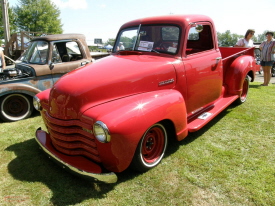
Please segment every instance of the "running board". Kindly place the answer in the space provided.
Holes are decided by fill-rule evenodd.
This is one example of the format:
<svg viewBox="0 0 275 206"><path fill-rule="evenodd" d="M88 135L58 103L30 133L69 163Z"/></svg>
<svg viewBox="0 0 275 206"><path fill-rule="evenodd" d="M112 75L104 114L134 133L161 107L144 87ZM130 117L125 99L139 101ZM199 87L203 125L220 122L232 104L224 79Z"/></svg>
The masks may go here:
<svg viewBox="0 0 275 206"><path fill-rule="evenodd" d="M212 108L207 111L203 113L199 116L193 120L188 123L188 131L190 132L194 132L200 129L204 126L209 122L221 112L232 103L240 96L236 95L235 96L225 97L222 98L217 101Z"/></svg>

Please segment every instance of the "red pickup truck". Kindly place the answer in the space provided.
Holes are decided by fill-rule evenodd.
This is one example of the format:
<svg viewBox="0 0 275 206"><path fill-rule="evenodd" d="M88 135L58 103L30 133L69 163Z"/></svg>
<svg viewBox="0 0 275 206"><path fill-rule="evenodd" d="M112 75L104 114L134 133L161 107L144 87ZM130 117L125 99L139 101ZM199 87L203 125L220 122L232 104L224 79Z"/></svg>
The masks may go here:
<svg viewBox="0 0 275 206"><path fill-rule="evenodd" d="M140 19L129 22L121 26L111 55L85 67L73 71L62 77L53 87L36 95L34 99L35 108L40 111L48 131L44 131L39 128L36 132L36 140L43 150L53 159L72 172L103 182L112 183L117 181L116 173L123 171L130 166L136 170L144 172L156 166L163 158L169 140L175 138L179 141L185 138L189 132L195 132L205 125L233 102L241 104L246 101L249 88L249 81L253 81L256 69L256 65L253 48L219 48L216 32L213 21L209 17L201 15L170 15Z"/></svg>

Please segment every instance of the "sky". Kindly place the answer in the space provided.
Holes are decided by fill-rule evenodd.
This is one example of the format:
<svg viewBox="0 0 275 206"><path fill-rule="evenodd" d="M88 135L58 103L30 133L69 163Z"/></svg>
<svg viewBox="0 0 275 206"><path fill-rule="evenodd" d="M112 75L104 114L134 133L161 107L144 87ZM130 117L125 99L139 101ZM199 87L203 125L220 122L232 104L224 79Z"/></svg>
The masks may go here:
<svg viewBox="0 0 275 206"><path fill-rule="evenodd" d="M261 34L266 30L275 31L275 0L233 0L229 1L219 0L51 0L60 9L61 13L60 17L63 25L63 33L81 33L85 35L87 40L92 41L96 38L101 38L104 43L110 38L115 38L120 26L125 23L132 20L146 17L176 14L202 14L211 17L215 23L216 31L223 33L228 29L232 33L244 35L248 28L255 29L256 35ZM16 6L20 2L17 0L7 0L11 6Z"/></svg>

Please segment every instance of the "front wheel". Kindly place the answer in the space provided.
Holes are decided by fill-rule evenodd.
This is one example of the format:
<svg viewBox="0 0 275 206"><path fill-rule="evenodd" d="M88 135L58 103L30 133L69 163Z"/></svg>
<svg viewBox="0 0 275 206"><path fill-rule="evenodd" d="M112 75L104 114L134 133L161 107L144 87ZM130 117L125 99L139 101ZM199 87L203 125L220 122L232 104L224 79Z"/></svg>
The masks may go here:
<svg viewBox="0 0 275 206"><path fill-rule="evenodd" d="M247 98L249 87L249 78L247 75L246 78L244 80L242 87L242 92L238 99L236 100L236 104L241 104L245 102Z"/></svg>
<svg viewBox="0 0 275 206"><path fill-rule="evenodd" d="M21 120L27 118L31 115L33 110L33 106L31 103L31 99L28 97L24 95L20 94L11 94L6 96L5 96L0 99L0 110L1 108L0 114L0 118L4 121L11 122Z"/></svg>
<svg viewBox="0 0 275 206"><path fill-rule="evenodd" d="M141 139L137 147L131 166L133 169L141 172L145 172L154 167L161 161L165 153L168 139L167 138L167 133L165 127L161 124L157 123L150 127L145 133Z"/></svg>

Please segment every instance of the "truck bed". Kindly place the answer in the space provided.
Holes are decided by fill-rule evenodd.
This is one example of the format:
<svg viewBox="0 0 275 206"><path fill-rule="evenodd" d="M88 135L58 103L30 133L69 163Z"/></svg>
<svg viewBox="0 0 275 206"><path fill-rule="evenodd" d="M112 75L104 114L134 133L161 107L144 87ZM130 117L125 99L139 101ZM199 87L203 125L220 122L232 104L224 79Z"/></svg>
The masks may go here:
<svg viewBox="0 0 275 206"><path fill-rule="evenodd" d="M223 61L224 60L236 55L249 55L254 56L254 48L250 48L236 47L219 47L222 57Z"/></svg>
<svg viewBox="0 0 275 206"><path fill-rule="evenodd" d="M219 47L221 55L222 55L222 57L223 63L225 68L230 61L230 65L233 60L242 55L247 55L254 56L254 48L250 48L232 47Z"/></svg>
<svg viewBox="0 0 275 206"><path fill-rule="evenodd" d="M219 47L221 55L222 55L223 67L224 77L227 70L235 59L240 56L245 55L253 56L254 58L254 48L250 48L234 47ZM257 66L257 70L259 69Z"/></svg>

